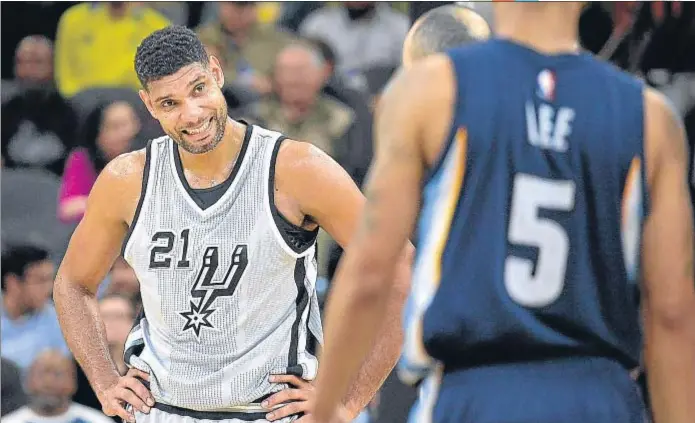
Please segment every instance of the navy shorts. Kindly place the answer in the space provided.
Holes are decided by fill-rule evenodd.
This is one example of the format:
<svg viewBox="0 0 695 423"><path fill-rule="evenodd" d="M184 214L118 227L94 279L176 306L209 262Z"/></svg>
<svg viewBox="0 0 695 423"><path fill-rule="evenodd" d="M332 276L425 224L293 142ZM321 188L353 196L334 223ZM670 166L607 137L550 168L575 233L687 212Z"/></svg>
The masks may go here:
<svg viewBox="0 0 695 423"><path fill-rule="evenodd" d="M420 398L411 412L410 422L426 423L647 423L644 401L637 385L621 365L611 360L593 357L583 357L530 363L518 363L479 367L453 371L442 370L422 383Z"/></svg>

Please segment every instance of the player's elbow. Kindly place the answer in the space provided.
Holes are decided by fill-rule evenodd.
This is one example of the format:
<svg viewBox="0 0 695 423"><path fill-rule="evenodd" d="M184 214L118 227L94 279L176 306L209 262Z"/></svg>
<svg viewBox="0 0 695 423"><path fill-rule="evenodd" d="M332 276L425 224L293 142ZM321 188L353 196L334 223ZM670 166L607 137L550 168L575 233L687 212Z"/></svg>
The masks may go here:
<svg viewBox="0 0 695 423"><path fill-rule="evenodd" d="M410 281L413 253L414 249L409 243L396 261L384 259L376 255L369 255L363 256L360 265L361 270L360 275L360 286L359 290L362 303L368 303L373 301L382 304L389 298L389 302L397 301L399 303L404 303L408 295L410 288Z"/></svg>
<svg viewBox="0 0 695 423"><path fill-rule="evenodd" d="M676 296L666 299L656 299L647 297L645 304L645 318L650 326L657 326L662 329L673 331L683 331L690 332L694 330L695 326L695 293L690 293L686 295Z"/></svg>
<svg viewBox="0 0 695 423"><path fill-rule="evenodd" d="M55 304L59 310L62 304L70 304L74 298L90 297L95 298L96 296L96 292L89 289L86 286L66 277L59 271L55 279L52 296Z"/></svg>

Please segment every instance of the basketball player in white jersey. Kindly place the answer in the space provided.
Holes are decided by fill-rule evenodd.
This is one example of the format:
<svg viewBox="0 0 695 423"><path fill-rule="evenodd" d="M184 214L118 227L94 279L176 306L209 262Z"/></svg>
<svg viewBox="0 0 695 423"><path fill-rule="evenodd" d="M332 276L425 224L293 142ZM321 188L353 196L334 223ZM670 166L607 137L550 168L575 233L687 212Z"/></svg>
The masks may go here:
<svg viewBox="0 0 695 423"><path fill-rule="evenodd" d="M137 422L255 421L312 422L310 411L314 395L311 383L317 373L317 346L323 342L316 292L315 236L320 225L341 245L348 244L365 200L347 174L334 161L310 144L285 139L281 134L230 119L221 89L224 79L218 59L208 55L194 32L174 25L151 34L138 48L134 65L144 88L140 97L168 135L151 141L145 149L117 157L103 170L91 193L86 214L73 236L56 278L54 297L62 329L75 356L86 373L106 413ZM131 370L120 376L108 354L103 325L96 311L95 292L123 245L123 254L140 280L144 314L137 321L125 345L125 359ZM409 252L406 248L390 310L382 334L345 399L340 415L343 422L352 419L368 403L396 362L402 337L398 317L407 293Z"/></svg>

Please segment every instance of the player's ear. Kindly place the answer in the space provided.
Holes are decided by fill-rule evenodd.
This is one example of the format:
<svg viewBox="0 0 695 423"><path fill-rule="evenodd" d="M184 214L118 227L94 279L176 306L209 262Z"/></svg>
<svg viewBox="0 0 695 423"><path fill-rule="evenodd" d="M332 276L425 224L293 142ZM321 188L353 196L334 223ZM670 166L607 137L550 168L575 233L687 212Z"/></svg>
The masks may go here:
<svg viewBox="0 0 695 423"><path fill-rule="evenodd" d="M145 105L152 117L156 119L151 100L146 90L142 89L138 91L138 93L141 99Z"/></svg>
<svg viewBox="0 0 695 423"><path fill-rule="evenodd" d="M209 55L210 65L210 69L217 84L220 89L224 86L224 76L223 72L222 67L219 61L214 55Z"/></svg>

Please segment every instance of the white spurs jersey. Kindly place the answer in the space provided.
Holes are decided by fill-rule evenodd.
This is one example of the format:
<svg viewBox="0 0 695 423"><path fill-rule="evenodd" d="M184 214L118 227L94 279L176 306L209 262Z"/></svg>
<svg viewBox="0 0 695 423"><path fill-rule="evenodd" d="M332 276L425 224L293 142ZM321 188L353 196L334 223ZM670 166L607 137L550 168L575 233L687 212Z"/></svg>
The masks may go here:
<svg viewBox="0 0 695 423"><path fill-rule="evenodd" d="M150 373L150 388L157 402L190 410L206 411L259 412L258 400L283 387L268 383L269 374L293 373L310 380L316 377L318 365L314 345L322 343L322 331L316 292L315 231L310 232L290 224L278 213L273 201L274 167L278 149L283 138L279 133L248 125L242 148L229 178L223 185L207 190L192 190L185 179L177 146L168 136L155 139L148 144L142 192L132 225L124 244L123 254L140 281L144 315L138 319L125 344L126 364ZM201 199L213 189L223 190L222 195L207 208Z"/></svg>

